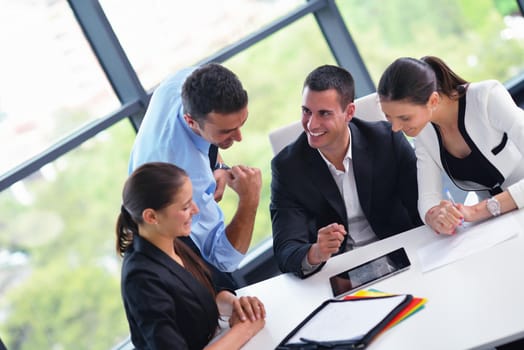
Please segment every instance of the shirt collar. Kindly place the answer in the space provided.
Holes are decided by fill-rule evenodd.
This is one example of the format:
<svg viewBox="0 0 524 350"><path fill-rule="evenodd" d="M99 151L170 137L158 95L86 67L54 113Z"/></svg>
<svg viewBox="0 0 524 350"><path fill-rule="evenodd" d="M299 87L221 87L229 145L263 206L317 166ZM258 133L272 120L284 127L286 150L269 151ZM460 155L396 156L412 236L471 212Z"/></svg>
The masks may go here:
<svg viewBox="0 0 524 350"><path fill-rule="evenodd" d="M181 123L188 136L194 144L198 150L205 154L208 154L210 145L211 145L208 141L199 135L194 132L189 126L185 120L184 117L183 111L178 112L178 118L180 119L180 123Z"/></svg>
<svg viewBox="0 0 524 350"><path fill-rule="evenodd" d="M347 150L346 154L344 157L343 164L344 162L344 167L347 172L349 161L352 160L352 144L351 140L352 140L351 134L351 130L348 125L349 139L349 146ZM339 171L317 148L317 150L325 162L330 170L335 171Z"/></svg>

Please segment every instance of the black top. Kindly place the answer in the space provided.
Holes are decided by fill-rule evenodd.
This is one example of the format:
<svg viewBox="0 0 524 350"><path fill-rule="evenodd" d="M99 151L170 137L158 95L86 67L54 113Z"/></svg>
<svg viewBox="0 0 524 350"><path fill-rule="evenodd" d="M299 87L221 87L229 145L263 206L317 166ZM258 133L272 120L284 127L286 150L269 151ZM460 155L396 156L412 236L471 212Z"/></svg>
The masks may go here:
<svg viewBox="0 0 524 350"><path fill-rule="evenodd" d="M214 297L193 275L158 248L136 234L131 245L125 253L122 269L122 276L121 289L126 314L129 324L132 342L137 349L201 349L206 346L213 336L217 328L219 315Z"/></svg>
<svg viewBox="0 0 524 350"><path fill-rule="evenodd" d="M446 172L450 179L454 181L457 187L467 190L477 190L477 188L468 189L461 185L457 184L454 180L460 180L473 182L479 184L479 188L492 189L496 187L505 180L502 175L480 151L466 131L465 126L465 118L466 96L464 95L459 100L458 128L460 133L471 150L470 154L463 158L458 158L452 155L444 148L441 135L437 125L432 124L436 132L440 148L441 161Z"/></svg>

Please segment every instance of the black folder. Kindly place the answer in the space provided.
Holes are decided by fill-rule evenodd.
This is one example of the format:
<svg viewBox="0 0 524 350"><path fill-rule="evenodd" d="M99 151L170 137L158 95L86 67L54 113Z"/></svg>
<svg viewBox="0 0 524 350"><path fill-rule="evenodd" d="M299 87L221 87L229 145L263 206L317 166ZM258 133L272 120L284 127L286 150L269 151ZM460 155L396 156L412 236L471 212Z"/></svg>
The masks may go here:
<svg viewBox="0 0 524 350"><path fill-rule="evenodd" d="M392 295L382 297L342 299L329 299L324 302L307 316L300 324L287 335L277 347L276 350L295 350L354 349L365 349L374 338L387 326L389 322L411 302L413 295Z"/></svg>

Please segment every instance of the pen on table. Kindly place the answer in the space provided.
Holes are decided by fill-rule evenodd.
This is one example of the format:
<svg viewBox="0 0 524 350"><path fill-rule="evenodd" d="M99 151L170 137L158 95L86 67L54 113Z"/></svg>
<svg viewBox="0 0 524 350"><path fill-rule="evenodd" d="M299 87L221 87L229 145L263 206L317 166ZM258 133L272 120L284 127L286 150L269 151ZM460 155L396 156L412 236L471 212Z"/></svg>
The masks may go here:
<svg viewBox="0 0 524 350"><path fill-rule="evenodd" d="M447 188L445 192L448 199L453 205L454 206L456 207L457 205L451 193ZM463 225L464 222L464 218L461 218L461 222L460 225Z"/></svg>

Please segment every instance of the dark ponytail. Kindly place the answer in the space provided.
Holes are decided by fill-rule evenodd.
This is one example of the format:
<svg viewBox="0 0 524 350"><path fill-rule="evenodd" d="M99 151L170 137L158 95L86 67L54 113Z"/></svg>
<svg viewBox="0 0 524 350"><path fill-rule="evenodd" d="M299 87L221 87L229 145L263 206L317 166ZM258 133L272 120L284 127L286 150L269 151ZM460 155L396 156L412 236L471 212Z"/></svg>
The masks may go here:
<svg viewBox="0 0 524 350"><path fill-rule="evenodd" d="M455 73L444 61L437 57L433 56L426 56L421 58L421 60L429 65L435 73L438 85L438 91L443 94L451 98L455 98L460 97L465 93L468 82Z"/></svg>
<svg viewBox="0 0 524 350"><path fill-rule="evenodd" d="M131 243L132 245L133 236L138 233L138 226L124 206L125 205L121 205L121 211L117 219L116 228L116 237L117 235L116 244L116 250L119 255L123 256Z"/></svg>

